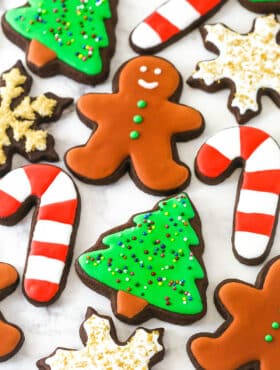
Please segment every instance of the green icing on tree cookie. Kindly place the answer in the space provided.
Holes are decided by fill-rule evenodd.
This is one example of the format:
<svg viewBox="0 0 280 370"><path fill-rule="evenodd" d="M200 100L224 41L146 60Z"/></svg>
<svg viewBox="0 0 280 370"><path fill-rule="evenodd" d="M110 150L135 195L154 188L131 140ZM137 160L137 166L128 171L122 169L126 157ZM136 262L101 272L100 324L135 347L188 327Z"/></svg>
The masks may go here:
<svg viewBox="0 0 280 370"><path fill-rule="evenodd" d="M128 293L145 300L152 305L171 312L184 315L197 315L203 311L203 303L196 279L205 279L205 271L191 249L200 245L199 237L189 221L195 217L195 212L188 197L184 193L159 203L159 208L147 213L136 215L133 219L135 226L125 228L119 232L106 235L103 239L104 249L95 250L84 253L78 260L80 268L91 278L116 290ZM98 248L103 247L97 244Z"/></svg>
<svg viewBox="0 0 280 370"><path fill-rule="evenodd" d="M29 0L29 6L25 6L7 11L5 15L6 22L18 33L29 40L36 40L56 53L58 59L83 73L90 75L96 75L102 72L103 66L102 56L100 52L102 48L109 47L110 40L106 26L105 21L112 17L110 2L109 0Z"/></svg>

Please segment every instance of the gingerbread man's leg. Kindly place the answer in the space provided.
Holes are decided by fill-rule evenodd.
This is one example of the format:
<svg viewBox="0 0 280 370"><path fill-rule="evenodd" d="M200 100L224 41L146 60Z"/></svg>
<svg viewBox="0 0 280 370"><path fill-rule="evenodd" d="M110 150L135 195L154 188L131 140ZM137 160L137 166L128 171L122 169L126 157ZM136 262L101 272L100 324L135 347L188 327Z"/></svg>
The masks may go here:
<svg viewBox="0 0 280 370"><path fill-rule="evenodd" d="M146 188L163 193L178 190L184 187L188 183L190 176L190 170L185 166L176 162L173 157L170 140L166 140L166 142L152 142L144 148L143 146L136 148L134 147L131 156L132 165L138 179Z"/></svg>
<svg viewBox="0 0 280 370"><path fill-rule="evenodd" d="M76 175L89 180L90 182L101 181L107 178L111 178L116 172L128 156L120 149L121 147L118 142L115 142L113 137L108 139L108 135L103 134L102 130L98 129L84 146L76 147L70 150L66 153L65 160L67 165Z"/></svg>
<svg viewBox="0 0 280 370"><path fill-rule="evenodd" d="M250 362L253 357L251 357L251 347L248 347L248 353L242 349L246 348L246 342L240 341L240 333L234 330L230 335L227 331L221 336L217 338L203 337L197 338L192 341L190 345L190 349L194 357L201 367L201 368L209 370L217 370L236 369ZM221 353L223 354L223 362L220 358ZM219 362L217 362L217 358L219 358Z"/></svg>

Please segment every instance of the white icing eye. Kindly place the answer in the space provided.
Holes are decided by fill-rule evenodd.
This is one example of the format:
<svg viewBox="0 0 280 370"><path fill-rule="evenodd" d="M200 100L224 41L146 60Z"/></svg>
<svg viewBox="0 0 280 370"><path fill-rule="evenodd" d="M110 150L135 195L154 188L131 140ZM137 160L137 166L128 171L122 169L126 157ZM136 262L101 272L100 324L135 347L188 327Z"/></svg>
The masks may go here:
<svg viewBox="0 0 280 370"><path fill-rule="evenodd" d="M162 73L162 69L158 68L157 67L154 71L154 74L157 75L161 75Z"/></svg>
<svg viewBox="0 0 280 370"><path fill-rule="evenodd" d="M148 67L143 65L143 66L140 67L140 71L143 72L143 73L148 71Z"/></svg>

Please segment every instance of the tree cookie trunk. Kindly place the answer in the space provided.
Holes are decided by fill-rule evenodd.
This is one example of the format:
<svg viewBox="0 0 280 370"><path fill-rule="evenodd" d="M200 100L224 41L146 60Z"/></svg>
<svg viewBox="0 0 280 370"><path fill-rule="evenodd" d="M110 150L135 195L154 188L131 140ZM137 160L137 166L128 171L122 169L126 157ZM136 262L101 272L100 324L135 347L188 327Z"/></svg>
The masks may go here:
<svg viewBox="0 0 280 370"><path fill-rule="evenodd" d="M148 302L145 300L136 296L123 291L118 291L117 296L117 313L130 319L136 316L141 312L148 306Z"/></svg>
<svg viewBox="0 0 280 370"><path fill-rule="evenodd" d="M30 43L29 45L27 57L28 62L32 63L34 65L39 68L44 66L48 63L56 59L57 57L56 53L38 41L33 39Z"/></svg>

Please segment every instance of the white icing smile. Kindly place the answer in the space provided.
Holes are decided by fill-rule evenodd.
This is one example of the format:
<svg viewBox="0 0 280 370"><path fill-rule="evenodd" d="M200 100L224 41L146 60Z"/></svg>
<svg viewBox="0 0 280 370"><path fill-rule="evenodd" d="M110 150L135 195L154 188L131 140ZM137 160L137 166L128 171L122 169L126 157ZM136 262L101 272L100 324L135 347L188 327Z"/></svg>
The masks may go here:
<svg viewBox="0 0 280 370"><path fill-rule="evenodd" d="M139 79L138 82L139 85L143 88L151 90L157 88L159 86L159 82L148 82L143 79Z"/></svg>

